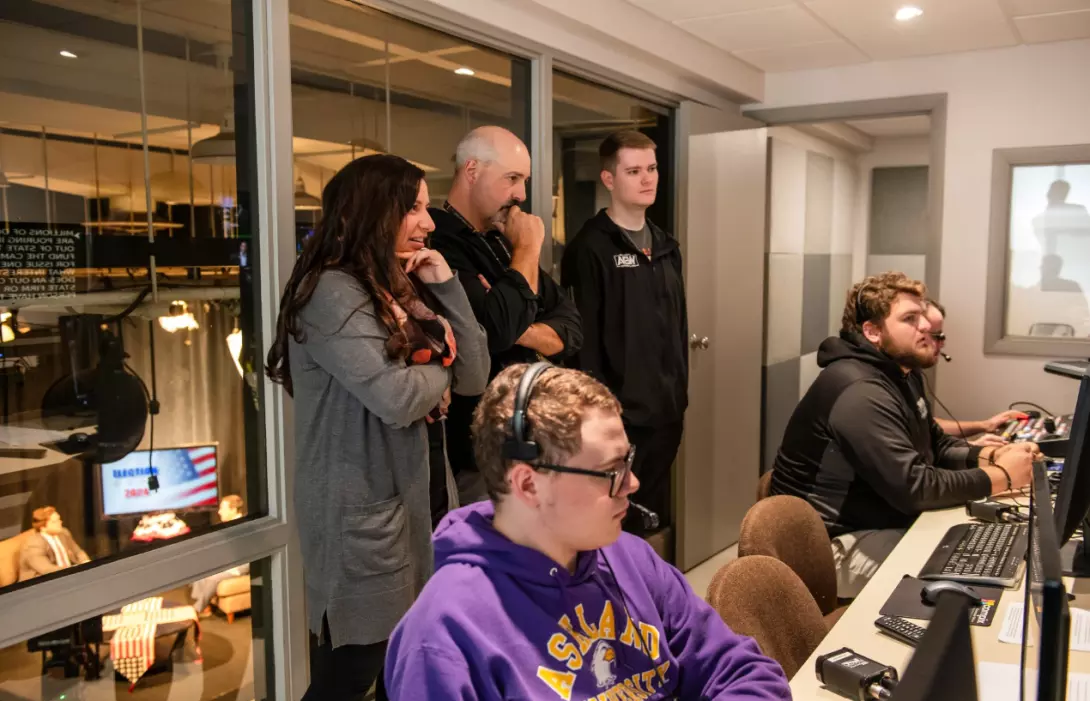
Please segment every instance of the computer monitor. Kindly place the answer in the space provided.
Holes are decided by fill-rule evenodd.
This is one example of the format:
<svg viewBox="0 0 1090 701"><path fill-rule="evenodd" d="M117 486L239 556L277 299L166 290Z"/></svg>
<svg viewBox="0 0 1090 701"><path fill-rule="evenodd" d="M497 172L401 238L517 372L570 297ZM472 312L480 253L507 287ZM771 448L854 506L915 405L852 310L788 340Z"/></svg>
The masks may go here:
<svg viewBox="0 0 1090 701"><path fill-rule="evenodd" d="M1030 523L1027 553L1027 576L1024 599L1021 668L1023 689L1029 690L1036 689L1036 701L1063 701L1066 697L1070 618L1066 592L1062 579L1060 551L1044 463L1034 464L1033 483L1030 504ZM1033 660L1034 650L1038 659Z"/></svg>
<svg viewBox="0 0 1090 701"><path fill-rule="evenodd" d="M1090 510L1090 413L1090 376L1084 375L1081 380L1075 411L1072 421L1070 442L1058 488L1055 507L1055 521L1059 544L1065 547L1062 555L1064 572L1078 576L1090 576L1090 555L1085 546L1085 537L1088 529L1084 528L1084 540L1070 542L1077 529L1087 523Z"/></svg>
<svg viewBox="0 0 1090 701"><path fill-rule="evenodd" d="M939 596L934 615L905 672L892 694L891 701L977 701L976 670L969 621L970 599L957 594L947 593Z"/></svg>
<svg viewBox="0 0 1090 701"><path fill-rule="evenodd" d="M207 444L194 446L134 451L117 462L101 464L101 487L103 515L108 518L168 511L214 510L218 505L219 491L217 444ZM154 474L158 481L158 489L152 490L148 480Z"/></svg>

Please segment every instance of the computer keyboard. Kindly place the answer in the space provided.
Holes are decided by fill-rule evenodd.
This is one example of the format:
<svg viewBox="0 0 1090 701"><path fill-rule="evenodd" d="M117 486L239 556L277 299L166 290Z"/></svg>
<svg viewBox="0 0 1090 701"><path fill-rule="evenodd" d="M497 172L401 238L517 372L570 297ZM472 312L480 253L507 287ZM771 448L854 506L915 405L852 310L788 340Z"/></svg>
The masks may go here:
<svg viewBox="0 0 1090 701"><path fill-rule="evenodd" d="M1028 539L1028 526L1024 524L998 523L973 524L959 524L950 528L919 574L920 579L931 580L942 579L1007 587L1013 586L1021 576Z"/></svg>

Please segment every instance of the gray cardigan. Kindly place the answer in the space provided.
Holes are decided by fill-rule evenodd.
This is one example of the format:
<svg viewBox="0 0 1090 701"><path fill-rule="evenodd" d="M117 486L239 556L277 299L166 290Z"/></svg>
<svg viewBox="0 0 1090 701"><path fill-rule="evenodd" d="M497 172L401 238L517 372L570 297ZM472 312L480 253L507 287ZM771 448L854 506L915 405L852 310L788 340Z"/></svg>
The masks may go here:
<svg viewBox="0 0 1090 701"><path fill-rule="evenodd" d="M299 314L305 342L290 344L289 359L294 388L296 459L294 498L303 559L309 629L320 635L325 613L333 646L383 642L409 608L433 570L429 492L428 443L424 418L439 402L446 388L468 396L484 392L489 370L486 334L475 318L463 288L457 279L429 286L453 330L457 345L457 358L450 369L437 364L411 365L389 359L384 346L389 334L376 316L371 301L354 278L340 271L323 272L312 298Z"/></svg>

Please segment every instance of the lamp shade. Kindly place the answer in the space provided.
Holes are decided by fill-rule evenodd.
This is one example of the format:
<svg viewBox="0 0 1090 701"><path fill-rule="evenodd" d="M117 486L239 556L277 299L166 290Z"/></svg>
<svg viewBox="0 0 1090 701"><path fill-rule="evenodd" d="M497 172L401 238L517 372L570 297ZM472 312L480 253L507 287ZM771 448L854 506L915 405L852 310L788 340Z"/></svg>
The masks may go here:
<svg viewBox="0 0 1090 701"><path fill-rule="evenodd" d="M233 130L223 129L214 136L201 140L193 144L190 150L190 159L192 163L207 165L234 165L236 157L236 142Z"/></svg>
<svg viewBox="0 0 1090 701"><path fill-rule="evenodd" d="M236 328L226 338L226 342L230 353L240 377L244 377L244 372L240 362L243 338L241 330Z"/></svg>
<svg viewBox="0 0 1090 701"><path fill-rule="evenodd" d="M303 179L299 178L296 182L294 197L294 209L299 210L310 210L308 211L320 210L322 204L320 199L310 194L306 191Z"/></svg>

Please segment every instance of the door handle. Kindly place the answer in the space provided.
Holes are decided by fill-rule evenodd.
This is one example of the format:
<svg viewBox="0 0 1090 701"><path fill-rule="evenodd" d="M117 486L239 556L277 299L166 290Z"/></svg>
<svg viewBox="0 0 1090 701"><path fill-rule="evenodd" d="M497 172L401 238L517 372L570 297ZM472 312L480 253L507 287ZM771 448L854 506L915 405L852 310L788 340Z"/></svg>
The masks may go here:
<svg viewBox="0 0 1090 701"><path fill-rule="evenodd" d="M699 337L694 333L689 340L690 347L695 350L697 349L701 349L705 350L709 348L710 344L710 339L707 337Z"/></svg>

